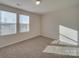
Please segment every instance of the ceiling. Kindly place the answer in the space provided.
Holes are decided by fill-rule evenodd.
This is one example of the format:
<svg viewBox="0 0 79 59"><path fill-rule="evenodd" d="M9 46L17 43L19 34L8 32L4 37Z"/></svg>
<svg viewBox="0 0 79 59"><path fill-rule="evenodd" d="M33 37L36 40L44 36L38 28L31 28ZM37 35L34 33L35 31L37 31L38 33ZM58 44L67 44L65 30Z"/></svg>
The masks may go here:
<svg viewBox="0 0 79 59"><path fill-rule="evenodd" d="M0 0L0 3L14 7L28 11L40 14L43 14L48 12L57 10L70 7L78 4L79 0L41 0L41 4L39 5L35 5L35 1L37 0ZM18 2L20 5L17 5Z"/></svg>

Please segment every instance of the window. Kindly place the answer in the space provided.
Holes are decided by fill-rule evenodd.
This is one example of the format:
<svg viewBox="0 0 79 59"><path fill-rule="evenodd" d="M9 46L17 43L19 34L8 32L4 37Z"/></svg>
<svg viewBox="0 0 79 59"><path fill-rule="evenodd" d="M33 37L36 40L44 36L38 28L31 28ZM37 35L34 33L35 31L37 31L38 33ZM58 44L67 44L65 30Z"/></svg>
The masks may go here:
<svg viewBox="0 0 79 59"><path fill-rule="evenodd" d="M29 30L29 16L23 15L19 15L19 32L28 32Z"/></svg>
<svg viewBox="0 0 79 59"><path fill-rule="evenodd" d="M14 13L0 10L0 36L8 35L12 34L16 34L18 32L16 31L21 32L28 32L29 30L29 16L23 15L19 15L19 19L17 19L17 13ZM19 22L20 23L17 22L18 20Z"/></svg>
<svg viewBox="0 0 79 59"><path fill-rule="evenodd" d="M0 11L0 36L12 34L15 34L16 32L16 13L9 12L5 11Z"/></svg>

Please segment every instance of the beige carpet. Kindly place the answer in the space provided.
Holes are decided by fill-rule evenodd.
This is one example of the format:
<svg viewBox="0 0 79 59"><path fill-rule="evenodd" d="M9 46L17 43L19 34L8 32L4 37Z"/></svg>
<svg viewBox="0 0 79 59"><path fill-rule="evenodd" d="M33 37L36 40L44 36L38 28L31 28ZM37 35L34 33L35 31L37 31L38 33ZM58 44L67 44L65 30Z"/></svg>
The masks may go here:
<svg viewBox="0 0 79 59"><path fill-rule="evenodd" d="M64 55L75 56L79 56L79 47L75 47L67 46L47 46L43 52L50 53L54 53Z"/></svg>
<svg viewBox="0 0 79 59"><path fill-rule="evenodd" d="M18 43L10 46L6 47L0 49L0 57L3 58L57 58L62 57L60 58L69 57L75 57L73 56L61 55L53 53L46 53L42 51L45 50L46 47L51 45L51 43L53 40L48 38L42 37L35 37L37 38L30 39L23 42Z"/></svg>

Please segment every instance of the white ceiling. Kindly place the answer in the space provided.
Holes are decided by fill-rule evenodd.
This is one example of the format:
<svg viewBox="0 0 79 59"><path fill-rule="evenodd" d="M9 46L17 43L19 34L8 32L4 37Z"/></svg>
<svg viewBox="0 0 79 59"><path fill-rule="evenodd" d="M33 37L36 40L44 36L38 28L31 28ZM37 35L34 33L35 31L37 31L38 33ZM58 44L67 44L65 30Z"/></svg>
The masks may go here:
<svg viewBox="0 0 79 59"><path fill-rule="evenodd" d="M37 6L36 4L35 6L35 1L37 0L0 0L0 4L1 3L14 7L15 7L28 11L36 13L43 14L48 12L57 10L70 7L71 6L73 6L78 4L79 0L41 0L41 4ZM19 6L15 5L18 3L22 4Z"/></svg>

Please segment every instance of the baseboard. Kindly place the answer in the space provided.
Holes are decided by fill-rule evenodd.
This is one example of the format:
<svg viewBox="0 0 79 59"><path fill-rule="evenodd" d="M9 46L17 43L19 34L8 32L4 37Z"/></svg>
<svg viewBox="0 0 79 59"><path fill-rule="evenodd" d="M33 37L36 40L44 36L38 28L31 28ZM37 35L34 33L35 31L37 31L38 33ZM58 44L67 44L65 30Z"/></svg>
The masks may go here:
<svg viewBox="0 0 79 59"><path fill-rule="evenodd" d="M39 35L36 35L32 36L27 39L22 40L11 43L1 46L0 45L0 49L3 48L16 44L27 40L35 38L41 36Z"/></svg>
<svg viewBox="0 0 79 59"><path fill-rule="evenodd" d="M0 49L6 47L19 43L27 40L32 39L38 37L44 37L52 40L56 40L58 39L53 39L49 37L42 35L35 35L30 37L27 39L23 39L25 40L18 41L11 43L7 44L3 46L0 46Z"/></svg>
<svg viewBox="0 0 79 59"><path fill-rule="evenodd" d="M58 40L59 39L55 39L44 35L40 35L40 36L50 39L54 40Z"/></svg>
<svg viewBox="0 0 79 59"><path fill-rule="evenodd" d="M59 39L54 39L50 37L44 35L40 35L40 36L50 39L54 40L58 40ZM70 44L68 45L79 47L79 45L76 45Z"/></svg>

